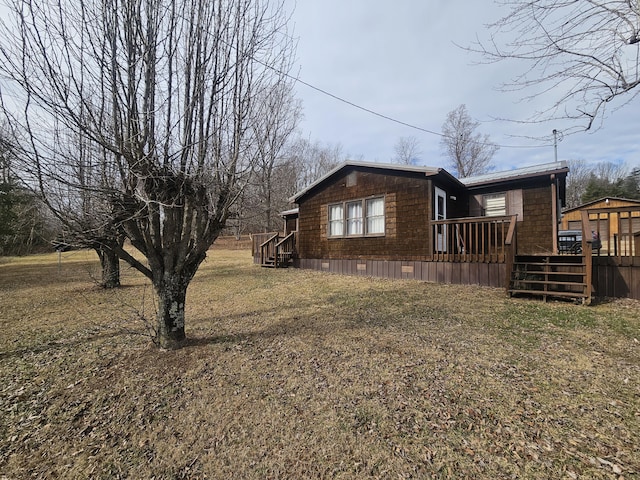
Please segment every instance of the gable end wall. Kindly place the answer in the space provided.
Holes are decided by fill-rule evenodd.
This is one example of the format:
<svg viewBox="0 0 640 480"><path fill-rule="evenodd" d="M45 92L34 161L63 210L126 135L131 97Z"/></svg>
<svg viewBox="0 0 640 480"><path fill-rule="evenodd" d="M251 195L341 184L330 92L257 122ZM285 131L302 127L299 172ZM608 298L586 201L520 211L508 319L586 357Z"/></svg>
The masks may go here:
<svg viewBox="0 0 640 480"><path fill-rule="evenodd" d="M355 170L335 177L332 182L310 194L299 203L299 258L314 259L347 259L426 260L430 254L429 221L431 213L429 192L432 187L432 181L423 174L392 175L368 171ZM385 195L385 237L327 238L328 205L332 203Z"/></svg>

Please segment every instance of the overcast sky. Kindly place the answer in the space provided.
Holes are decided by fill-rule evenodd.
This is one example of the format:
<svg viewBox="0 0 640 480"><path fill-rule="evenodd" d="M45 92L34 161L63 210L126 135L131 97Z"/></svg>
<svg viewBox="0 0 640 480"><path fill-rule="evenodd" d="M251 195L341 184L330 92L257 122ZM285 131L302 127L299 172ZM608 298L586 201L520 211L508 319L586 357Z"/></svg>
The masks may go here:
<svg viewBox="0 0 640 480"><path fill-rule="evenodd" d="M490 134L491 140L503 146L492 159L497 171L553 161L552 130L567 131L571 125L559 121L541 125L526 125L497 119L525 120L546 104L521 101L522 92L505 93L498 90L500 83L511 78L520 71L521 66L505 63L488 65L478 64L481 59L453 44L471 45L477 36L487 38L486 24L496 20L505 13L504 8L489 2L471 2L466 0L298 0L292 19L295 35L298 39L297 68L301 80L363 107L431 131L440 132L447 113L465 103L471 116L481 122L478 132ZM302 84L297 84L296 91L304 106L304 119L301 125L301 135L322 143L341 144L344 152L352 158L384 162L390 161L399 137L414 136L421 145L420 164L447 167L438 136L393 123L338 101ZM594 132L568 135L558 144L558 159L580 159L593 163L602 161L625 162L630 168L640 166L640 117L637 113L639 99L616 111L610 111L601 128ZM547 145L524 136L540 137L547 135Z"/></svg>

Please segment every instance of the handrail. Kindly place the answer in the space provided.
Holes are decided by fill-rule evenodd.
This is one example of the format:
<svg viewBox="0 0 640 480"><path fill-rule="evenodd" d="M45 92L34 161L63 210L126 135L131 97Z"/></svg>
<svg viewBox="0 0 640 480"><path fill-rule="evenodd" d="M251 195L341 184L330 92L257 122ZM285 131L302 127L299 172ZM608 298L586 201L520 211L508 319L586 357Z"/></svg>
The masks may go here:
<svg viewBox="0 0 640 480"><path fill-rule="evenodd" d="M274 235L267 240L261 244L260 245L261 249L263 247L274 240L275 238L279 237L279 233L275 233Z"/></svg>
<svg viewBox="0 0 640 480"><path fill-rule="evenodd" d="M277 242L279 237L279 233L276 233L267 240L260 245L260 261L262 265L266 264L267 259L274 258L277 265L277 247L275 246Z"/></svg>
<svg viewBox="0 0 640 480"><path fill-rule="evenodd" d="M278 242L276 243L276 247L278 247L282 245L291 239L295 237L295 231L288 234L288 235Z"/></svg>
<svg viewBox="0 0 640 480"><path fill-rule="evenodd" d="M517 219L517 215L512 215L510 224L505 241L506 246L507 245L512 245L513 242L515 238L516 227Z"/></svg>
<svg viewBox="0 0 640 480"><path fill-rule="evenodd" d="M507 216L494 216L470 217L431 221L431 257L433 261L456 262L493 263L509 263L509 257L515 254L516 225L517 215L509 215Z"/></svg>
<svg viewBox="0 0 640 480"><path fill-rule="evenodd" d="M497 222L506 220L510 220L514 217L517 217L517 215L506 215L504 216L488 216L470 217L454 218L450 218L443 220L432 220L431 223L434 224L455 224L477 222Z"/></svg>
<svg viewBox="0 0 640 480"><path fill-rule="evenodd" d="M286 236L275 245L275 266L276 268L281 265L286 265L291 258L294 254L295 248L295 232L292 232Z"/></svg>

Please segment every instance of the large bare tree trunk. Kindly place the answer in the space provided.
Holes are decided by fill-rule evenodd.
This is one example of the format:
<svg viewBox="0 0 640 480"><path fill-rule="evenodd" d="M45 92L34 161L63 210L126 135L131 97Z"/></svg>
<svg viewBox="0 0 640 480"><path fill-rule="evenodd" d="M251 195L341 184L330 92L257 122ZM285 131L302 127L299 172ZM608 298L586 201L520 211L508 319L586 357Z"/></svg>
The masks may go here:
<svg viewBox="0 0 640 480"><path fill-rule="evenodd" d="M100 286L106 289L118 288L121 284L120 281L120 268L118 255L115 249L105 245L98 245L95 249L100 261L102 274Z"/></svg>
<svg viewBox="0 0 640 480"><path fill-rule="evenodd" d="M157 322L157 341L162 348L171 349L175 349L181 347L186 337L185 332L185 305L188 282L176 275L167 274L157 285L154 286L158 301Z"/></svg>

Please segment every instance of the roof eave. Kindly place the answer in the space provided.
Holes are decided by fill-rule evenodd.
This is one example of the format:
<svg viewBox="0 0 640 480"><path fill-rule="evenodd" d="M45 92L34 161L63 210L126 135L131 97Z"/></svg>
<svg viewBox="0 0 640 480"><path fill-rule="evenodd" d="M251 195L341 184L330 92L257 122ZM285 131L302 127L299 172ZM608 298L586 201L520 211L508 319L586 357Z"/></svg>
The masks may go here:
<svg viewBox="0 0 640 480"><path fill-rule="evenodd" d="M345 161L302 190L298 192L288 199L290 203L297 203L299 199L341 170L348 167L374 168L417 173L423 173L427 176L433 176L443 171L452 178L457 181L457 179L441 168L422 166L415 166L395 164L390 164L370 162L354 161Z"/></svg>

